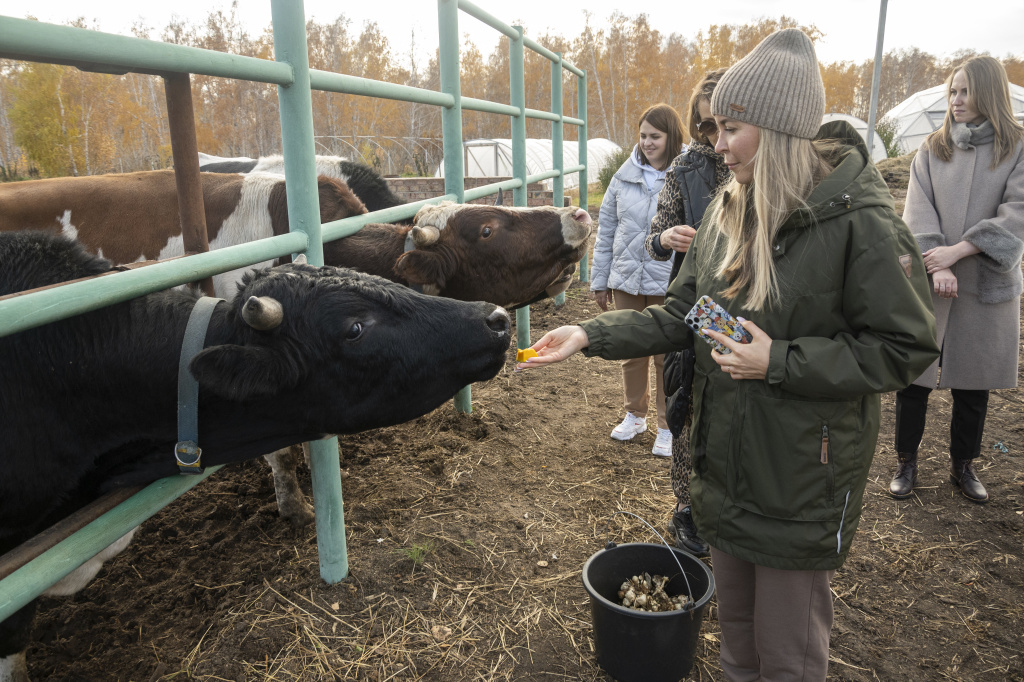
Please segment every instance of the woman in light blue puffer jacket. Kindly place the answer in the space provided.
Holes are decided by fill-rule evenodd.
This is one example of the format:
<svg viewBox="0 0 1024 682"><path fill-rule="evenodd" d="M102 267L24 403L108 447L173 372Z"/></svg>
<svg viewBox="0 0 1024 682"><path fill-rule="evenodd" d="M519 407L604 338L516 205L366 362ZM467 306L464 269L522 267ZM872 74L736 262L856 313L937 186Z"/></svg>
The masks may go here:
<svg viewBox="0 0 1024 682"><path fill-rule="evenodd" d="M662 305L670 277L672 262L655 260L645 248L652 220L656 214L658 195L664 184L665 172L670 162L683 148L683 122L675 109L666 104L656 104L645 111L639 121L639 142L612 179L602 201L591 273L591 293L602 310L608 310L609 299L613 299L615 309L644 310L648 305ZM625 418L611 433L612 439L629 440L647 430L646 418L650 404L650 360L655 361L658 433L651 453L671 457L672 437L667 425L663 381L663 355L623 360L623 374Z"/></svg>

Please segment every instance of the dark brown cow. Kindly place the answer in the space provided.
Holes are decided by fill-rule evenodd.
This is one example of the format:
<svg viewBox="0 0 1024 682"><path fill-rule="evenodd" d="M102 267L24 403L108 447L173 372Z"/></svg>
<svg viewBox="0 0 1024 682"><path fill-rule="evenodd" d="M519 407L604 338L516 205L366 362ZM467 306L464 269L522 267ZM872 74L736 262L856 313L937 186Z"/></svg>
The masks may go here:
<svg viewBox="0 0 1024 682"><path fill-rule="evenodd" d="M550 207L516 208L443 202L422 208L415 216L413 225L369 224L352 236L325 245L325 261L374 273L397 282L422 286L424 292L462 300L484 300L509 308L535 300L540 295L554 296L567 288L576 264L586 250L592 226L589 213L577 207ZM415 250L406 251L406 238L410 233Z"/></svg>

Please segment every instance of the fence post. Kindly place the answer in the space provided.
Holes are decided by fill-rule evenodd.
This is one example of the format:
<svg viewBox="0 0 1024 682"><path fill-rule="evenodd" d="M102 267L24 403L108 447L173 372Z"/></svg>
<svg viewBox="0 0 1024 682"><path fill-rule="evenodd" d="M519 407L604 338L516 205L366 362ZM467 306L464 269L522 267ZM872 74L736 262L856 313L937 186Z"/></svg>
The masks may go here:
<svg viewBox="0 0 1024 682"><path fill-rule="evenodd" d="M164 78L168 123L171 138L180 223L185 254L209 252L207 228L205 217L204 199L200 177L193 105L189 74L166 74ZM205 296L215 296L214 284L210 276L198 282Z"/></svg>
<svg viewBox="0 0 1024 682"><path fill-rule="evenodd" d="M510 105L519 108L520 114L511 118L511 136L513 163L513 176L522 181L522 186L513 189L513 205L524 207L528 205L526 154L525 74L524 63L524 31L522 26L512 26L518 33L518 37L509 40ZM530 346L530 309L528 305L516 309L517 348L524 349Z"/></svg>
<svg viewBox="0 0 1024 682"><path fill-rule="evenodd" d="M324 265L313 135L312 108L304 9L302 0L272 0L272 8L275 60L292 65L295 80L289 87L278 86L290 232L300 230L306 233L308 242L306 256L311 265ZM310 442L310 463L316 522L318 550L321 576L328 584L336 583L348 576L348 568L338 442L336 436L327 439Z"/></svg>
<svg viewBox="0 0 1024 682"><path fill-rule="evenodd" d="M579 173L579 206L588 211L588 157L587 98L587 87L586 76L577 76L578 96L578 110L577 117L584 122L578 126L578 163L584 167ZM589 250L582 255L579 267L580 283L589 283Z"/></svg>
<svg viewBox="0 0 1024 682"><path fill-rule="evenodd" d="M561 119L563 115L562 86L562 52L555 53L559 60L551 62L551 111L560 118L556 121L552 121L552 168L560 173L552 180L553 198L553 205L560 208L564 207L564 174L563 123ZM565 303L565 293L561 292L554 299L554 304L559 307Z"/></svg>
<svg viewBox="0 0 1024 682"><path fill-rule="evenodd" d="M460 61L460 48L458 28L458 0L438 0L440 88L442 92L451 95L454 101L452 107L441 110L444 157L445 193L454 195L460 204L464 199L464 173L462 120L461 112ZM465 386L454 398L455 410L460 413L471 413L471 386Z"/></svg>

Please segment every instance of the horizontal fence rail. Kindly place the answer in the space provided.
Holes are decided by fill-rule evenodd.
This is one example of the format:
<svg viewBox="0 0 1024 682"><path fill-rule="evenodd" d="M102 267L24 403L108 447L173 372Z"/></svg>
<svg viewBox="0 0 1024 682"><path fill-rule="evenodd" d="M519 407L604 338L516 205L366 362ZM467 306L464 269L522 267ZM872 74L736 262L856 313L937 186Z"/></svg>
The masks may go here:
<svg viewBox="0 0 1024 682"><path fill-rule="evenodd" d="M158 480L30 561L0 581L0 622L26 605L51 586L79 567L87 560L154 515L163 508L222 467L208 467L203 473L196 475L171 477Z"/></svg>
<svg viewBox="0 0 1024 682"><path fill-rule="evenodd" d="M131 72L161 75L168 73L197 74L290 86L295 82L294 70L287 64L198 48L100 32L93 30L2 16L0 20L0 49L4 58L72 65L86 70L116 74Z"/></svg>

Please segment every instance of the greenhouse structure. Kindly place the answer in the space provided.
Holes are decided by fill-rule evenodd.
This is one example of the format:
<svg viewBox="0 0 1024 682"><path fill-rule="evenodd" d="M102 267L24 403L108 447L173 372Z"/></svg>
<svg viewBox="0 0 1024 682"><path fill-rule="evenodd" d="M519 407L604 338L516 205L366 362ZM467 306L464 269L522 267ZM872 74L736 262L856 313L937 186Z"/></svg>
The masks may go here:
<svg viewBox="0 0 1024 682"><path fill-rule="evenodd" d="M510 139L476 139L463 141L465 177L512 177L512 143ZM552 140L528 138L526 142L526 171L529 176L552 170ZM587 140L587 165L591 170L590 181L596 180L597 172L606 165L613 155L620 151L620 146L605 137ZM563 141L563 166L570 167L578 165L579 142L575 140ZM577 172L564 176L564 189L577 187L579 180ZM435 174L436 178L444 176L443 160ZM552 180L544 180L545 189L551 190Z"/></svg>
<svg viewBox="0 0 1024 682"><path fill-rule="evenodd" d="M914 94L889 111L884 117L896 122L896 133L895 140L904 154L917 150L928 134L941 127L947 110L947 97L945 83ZM1024 87L1010 83L1009 87L1012 106L1018 120L1024 119Z"/></svg>

